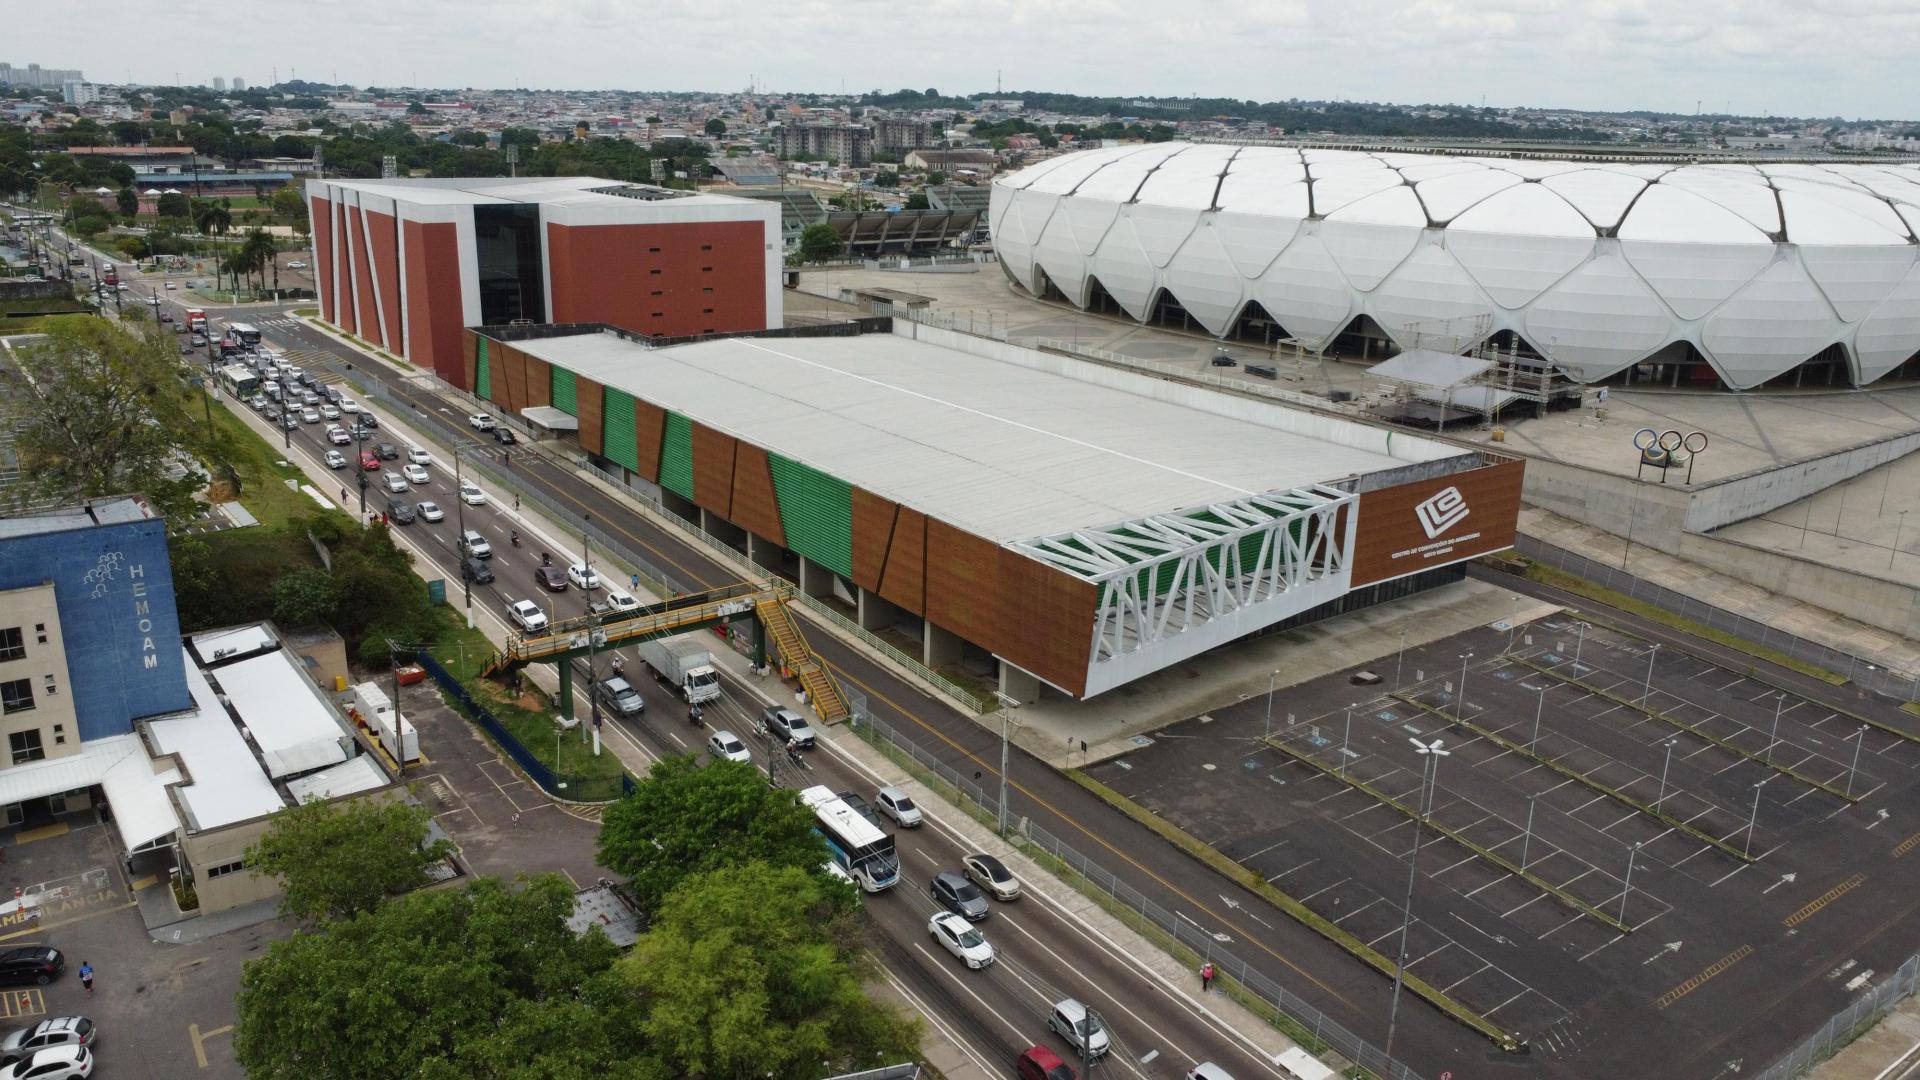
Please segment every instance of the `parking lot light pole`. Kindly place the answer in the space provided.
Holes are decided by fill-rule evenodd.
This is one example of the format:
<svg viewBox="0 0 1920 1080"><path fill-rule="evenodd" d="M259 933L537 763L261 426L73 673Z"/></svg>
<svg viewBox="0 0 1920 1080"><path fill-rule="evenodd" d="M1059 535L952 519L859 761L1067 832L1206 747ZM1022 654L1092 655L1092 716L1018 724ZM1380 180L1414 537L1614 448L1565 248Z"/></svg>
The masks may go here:
<svg viewBox="0 0 1920 1080"><path fill-rule="evenodd" d="M1743 857L1750 855L1753 836L1757 823L1757 813L1761 797L1761 792L1767 782L1775 777L1770 776L1754 784L1755 796L1746 838L1743 848Z"/></svg>
<svg viewBox="0 0 1920 1080"><path fill-rule="evenodd" d="M1660 812L1664 802L1664 795L1673 751L1678 739L1668 738L1664 743L1666 754L1660 781L1660 791L1654 808L1656 815Z"/></svg>
<svg viewBox="0 0 1920 1080"><path fill-rule="evenodd" d="M1856 735L1856 750L1850 770L1846 792L1849 799L1854 785L1861 751L1868 728L1864 723L1859 728Z"/></svg>
<svg viewBox="0 0 1920 1080"><path fill-rule="evenodd" d="M1647 672L1643 686L1643 697L1639 707L1645 712L1650 698L1650 689L1651 677L1660 644L1655 642L1649 650L1649 660Z"/></svg>
<svg viewBox="0 0 1920 1080"><path fill-rule="evenodd" d="M1408 631L1407 627L1403 625L1400 637L1400 643L1396 663L1395 691L1401 690L1404 660Z"/></svg>
<svg viewBox="0 0 1920 1080"><path fill-rule="evenodd" d="M1784 692L1776 693L1776 710L1766 756L1766 763L1771 767L1774 749L1777 744L1777 735L1784 697Z"/></svg>
<svg viewBox="0 0 1920 1080"><path fill-rule="evenodd" d="M1411 919L1411 904L1423 829L1431 809L1431 794L1423 798L1421 813L1416 816L1412 854L1410 858L1408 883L1403 906L1403 922L1394 979L1388 1032L1383 1053L1390 1062L1397 1024L1397 1012L1403 981ZM1423 759L1423 787L1430 791L1437 787L1437 772L1440 758L1449 754L1442 749L1443 741L1438 739L1429 744L1416 739L1409 739Z"/></svg>
<svg viewBox="0 0 1920 1080"><path fill-rule="evenodd" d="M1589 624L1582 622L1576 622L1577 634L1576 651L1574 659L1576 669L1580 664L1581 653L1584 643L1584 633ZM1576 670L1576 677L1578 673Z"/></svg>
<svg viewBox="0 0 1920 1080"><path fill-rule="evenodd" d="M1278 672L1274 669L1269 676L1269 686L1266 697L1265 738L1270 739L1274 688Z"/></svg>
<svg viewBox="0 0 1920 1080"><path fill-rule="evenodd" d="M1466 717L1465 711L1466 697L1465 693L1468 664L1473 657L1475 653L1469 652L1462 655L1462 668L1458 696L1456 702L1456 716L1463 721Z"/></svg>
<svg viewBox="0 0 1920 1080"><path fill-rule="evenodd" d="M1354 705L1350 703L1346 708L1346 717L1341 756L1340 769L1340 775L1344 779L1347 762L1350 756L1349 750L1352 716Z"/></svg>
<svg viewBox="0 0 1920 1080"><path fill-rule="evenodd" d="M1509 639L1505 652L1510 655L1513 650L1517 634L1518 618L1518 609L1520 605L1521 597L1518 593L1512 595L1513 605L1513 611L1510 618Z"/></svg>
<svg viewBox="0 0 1920 1080"><path fill-rule="evenodd" d="M1548 689L1548 685L1542 685L1539 691L1536 713L1536 721L1534 727L1533 734L1528 747L1530 753L1536 753L1537 744L1544 708L1544 700Z"/></svg>
<svg viewBox="0 0 1920 1080"><path fill-rule="evenodd" d="M1620 909L1619 921L1624 927L1626 918L1626 907L1631 888L1631 877L1636 856L1642 845L1642 842L1635 842L1629 851L1629 855Z"/></svg>
<svg viewBox="0 0 1920 1080"><path fill-rule="evenodd" d="M1530 847L1531 828L1537 803L1537 796L1530 795L1529 799L1527 820L1524 832L1522 857L1520 865L1521 871L1524 873L1529 863L1528 855Z"/></svg>

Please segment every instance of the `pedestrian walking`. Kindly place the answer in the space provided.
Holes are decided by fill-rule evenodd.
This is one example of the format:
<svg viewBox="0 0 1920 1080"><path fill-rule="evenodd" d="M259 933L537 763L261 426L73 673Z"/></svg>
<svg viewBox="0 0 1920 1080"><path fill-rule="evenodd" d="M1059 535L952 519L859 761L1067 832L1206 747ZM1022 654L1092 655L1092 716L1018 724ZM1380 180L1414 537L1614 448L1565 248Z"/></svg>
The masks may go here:
<svg viewBox="0 0 1920 1080"><path fill-rule="evenodd" d="M1215 976L1215 970L1210 961L1203 964L1200 970L1200 975L1202 982L1203 993L1210 991L1210 985Z"/></svg>
<svg viewBox="0 0 1920 1080"><path fill-rule="evenodd" d="M91 998L93 994L94 971L89 962L84 961L79 969L78 974L86 993L86 997Z"/></svg>

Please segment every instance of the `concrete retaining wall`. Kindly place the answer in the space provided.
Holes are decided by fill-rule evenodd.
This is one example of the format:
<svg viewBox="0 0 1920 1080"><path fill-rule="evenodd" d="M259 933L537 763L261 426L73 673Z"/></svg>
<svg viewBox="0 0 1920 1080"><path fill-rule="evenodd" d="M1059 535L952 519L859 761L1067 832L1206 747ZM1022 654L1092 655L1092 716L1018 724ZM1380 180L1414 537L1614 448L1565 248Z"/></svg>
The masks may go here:
<svg viewBox="0 0 1920 1080"><path fill-rule="evenodd" d="M1920 590L1908 585L1872 575L1828 566L1730 539L1690 532L1670 554L1782 596L1807 603L1910 639L1920 639Z"/></svg>
<svg viewBox="0 0 1920 1080"><path fill-rule="evenodd" d="M1694 489L1686 515L1686 529L1703 533L1760 515L1812 495L1920 449L1920 432L1910 432L1869 441L1785 466L1773 466L1755 470Z"/></svg>

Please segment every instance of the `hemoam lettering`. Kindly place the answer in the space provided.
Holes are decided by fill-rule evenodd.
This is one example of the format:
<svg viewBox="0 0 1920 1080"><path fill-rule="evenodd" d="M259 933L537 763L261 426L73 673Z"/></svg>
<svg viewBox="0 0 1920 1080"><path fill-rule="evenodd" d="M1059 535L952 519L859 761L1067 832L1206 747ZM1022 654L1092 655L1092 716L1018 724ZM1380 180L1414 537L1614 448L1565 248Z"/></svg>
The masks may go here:
<svg viewBox="0 0 1920 1080"><path fill-rule="evenodd" d="M144 580L144 564L133 564L128 567L138 631L141 636L141 644L143 667L150 670L158 668L158 654L152 635L153 624L150 615L150 602L147 598L147 586Z"/></svg>
<svg viewBox="0 0 1920 1080"><path fill-rule="evenodd" d="M1458 487L1449 486L1415 506L1416 515L1428 539L1435 540L1468 516L1469 511L1464 498Z"/></svg>

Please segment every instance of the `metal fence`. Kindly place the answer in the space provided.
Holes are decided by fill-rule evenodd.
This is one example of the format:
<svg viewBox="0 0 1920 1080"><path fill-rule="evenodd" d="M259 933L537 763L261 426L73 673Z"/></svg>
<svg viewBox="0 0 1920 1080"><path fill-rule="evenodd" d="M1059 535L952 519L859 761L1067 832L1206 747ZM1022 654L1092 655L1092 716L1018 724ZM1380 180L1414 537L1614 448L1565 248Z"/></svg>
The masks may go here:
<svg viewBox="0 0 1920 1080"><path fill-rule="evenodd" d="M1754 1080L1798 1080L1859 1036L1916 991L1916 984L1920 979L1920 954L1910 958L1888 979L1875 986L1864 996L1833 1016L1822 1028L1761 1073L1755 1075Z"/></svg>
<svg viewBox="0 0 1920 1080"><path fill-rule="evenodd" d="M1615 565L1600 562L1522 534L1516 537L1515 549L1522 555L1672 613L1838 675L1874 693L1904 701L1920 700L1920 675L1876 664L1851 653L1828 647L1645 580Z"/></svg>
<svg viewBox="0 0 1920 1080"><path fill-rule="evenodd" d="M1030 847L1053 858L1108 895L1116 903L1131 910L1265 1002L1329 1049L1384 1080L1420 1080L1419 1076L1404 1064L1387 1058L1385 1054L1229 951L1223 938L1186 915L1166 909L1029 819L1018 822L1018 834ZM979 784L955 771L889 725L858 710L855 714L855 729L865 737L892 747L989 814L998 817L997 785Z"/></svg>
<svg viewBox="0 0 1920 1080"><path fill-rule="evenodd" d="M611 801L631 792L634 786L632 778L623 772L618 778L584 778L559 775L541 761L482 705L474 699L464 685L424 650L417 650L416 659L442 689L451 696L459 710L481 727L538 786L550 796L574 802Z"/></svg>

